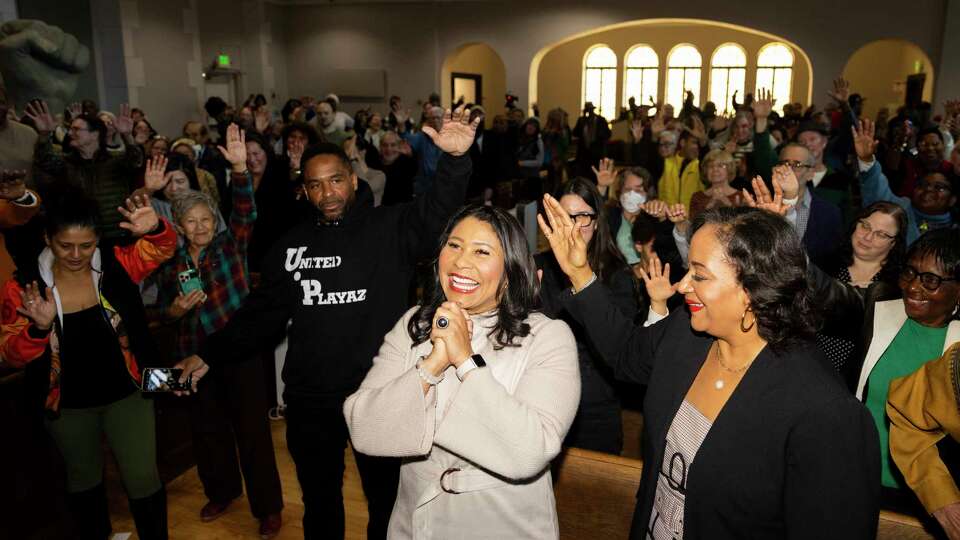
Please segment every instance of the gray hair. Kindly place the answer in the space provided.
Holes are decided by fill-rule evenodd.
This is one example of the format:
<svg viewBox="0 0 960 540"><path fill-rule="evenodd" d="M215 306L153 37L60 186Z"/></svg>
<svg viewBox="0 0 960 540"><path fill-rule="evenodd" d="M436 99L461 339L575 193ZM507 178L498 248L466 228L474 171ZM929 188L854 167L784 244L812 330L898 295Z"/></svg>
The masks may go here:
<svg viewBox="0 0 960 540"><path fill-rule="evenodd" d="M803 149L806 153L807 158L804 160L804 164L812 168L816 165L816 160L811 151L805 146L799 143L795 142L791 142L784 145L781 149L778 155L782 155L784 151L790 148L798 148Z"/></svg>
<svg viewBox="0 0 960 540"><path fill-rule="evenodd" d="M214 217L214 230L219 229L219 224L220 217L216 203L211 196L203 192L190 189L187 189L176 193L171 202L172 209L172 213L175 223L179 225L184 216L195 206L199 204L205 204Z"/></svg>
<svg viewBox="0 0 960 540"><path fill-rule="evenodd" d="M672 145L678 143L678 133L674 131L670 130L666 130L661 132L659 136L660 139L668 138Z"/></svg>

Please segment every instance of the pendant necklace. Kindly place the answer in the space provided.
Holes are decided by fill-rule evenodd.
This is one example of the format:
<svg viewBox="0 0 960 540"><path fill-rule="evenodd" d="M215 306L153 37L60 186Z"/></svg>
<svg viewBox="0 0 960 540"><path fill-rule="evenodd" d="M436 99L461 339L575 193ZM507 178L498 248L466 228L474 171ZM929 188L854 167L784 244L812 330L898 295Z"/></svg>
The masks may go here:
<svg viewBox="0 0 960 540"><path fill-rule="evenodd" d="M731 373L736 374L743 372L752 364L753 360L752 360L741 367L733 370L724 364L720 350L719 342L715 342L716 346L716 356L719 366L724 370ZM722 377L722 371L714 383L715 390L721 390L725 387L725 383Z"/></svg>

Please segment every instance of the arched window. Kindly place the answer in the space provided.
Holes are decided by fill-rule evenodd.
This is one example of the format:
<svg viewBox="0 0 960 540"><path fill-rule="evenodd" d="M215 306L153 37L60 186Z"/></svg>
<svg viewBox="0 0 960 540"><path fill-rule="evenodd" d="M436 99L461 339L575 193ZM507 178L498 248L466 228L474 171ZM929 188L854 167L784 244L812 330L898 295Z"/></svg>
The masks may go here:
<svg viewBox="0 0 960 540"><path fill-rule="evenodd" d="M635 99L637 106L647 104L651 101L656 102L658 98L658 84L659 58L654 49L647 45L636 45L628 51L625 59L624 104L628 102L631 97Z"/></svg>
<svg viewBox="0 0 960 540"><path fill-rule="evenodd" d="M610 121L616 119L616 94L617 56L610 48L604 45L596 45L588 50L584 58L583 97L581 107L587 102L592 102L596 107L596 113Z"/></svg>
<svg viewBox="0 0 960 540"><path fill-rule="evenodd" d="M758 54L758 64L756 76L756 89L771 89L778 110L791 101L792 71L794 56L789 47L782 43L774 42L768 44L761 48Z"/></svg>
<svg viewBox="0 0 960 540"><path fill-rule="evenodd" d="M702 57L696 48L689 44L682 44L676 46L669 54L667 59L668 69L666 89L666 102L672 105L677 112L682 108L686 90L692 92L694 105L699 105L701 80Z"/></svg>
<svg viewBox="0 0 960 540"><path fill-rule="evenodd" d="M711 58L710 99L717 107L718 113L729 113L733 111L733 106L732 102L734 93L738 95L738 99L742 104L745 87L746 65L746 54L742 47L733 43L728 43L722 45L715 50Z"/></svg>

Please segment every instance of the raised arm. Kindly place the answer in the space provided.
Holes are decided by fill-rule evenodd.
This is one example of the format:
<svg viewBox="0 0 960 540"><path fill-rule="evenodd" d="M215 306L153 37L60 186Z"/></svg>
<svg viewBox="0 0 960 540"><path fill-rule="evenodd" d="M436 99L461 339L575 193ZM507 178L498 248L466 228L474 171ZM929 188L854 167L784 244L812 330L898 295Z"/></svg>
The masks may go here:
<svg viewBox="0 0 960 540"><path fill-rule="evenodd" d="M246 164L247 154L246 150L245 133L235 124L231 123L227 128L226 139L226 147L218 146L219 151L231 165L231 176L232 210L230 214L230 230L238 246L245 250L252 235L257 216L252 176L248 170Z"/></svg>
<svg viewBox="0 0 960 540"><path fill-rule="evenodd" d="M24 109L25 116L32 121L38 133L34 154L34 164L36 168L52 177L53 181L57 181L63 173L65 168L61 149L53 144L52 136L57 124L46 103L41 101L34 103L28 103Z"/></svg>
<svg viewBox="0 0 960 540"><path fill-rule="evenodd" d="M171 224L164 219L158 217L147 196L137 195L126 200L126 207L117 208L126 221L120 223L119 227L129 231L138 240L132 244L124 246L114 246L114 255L134 282L139 283L155 270L164 262L172 257L176 248L176 233Z"/></svg>
<svg viewBox="0 0 960 540"><path fill-rule="evenodd" d="M632 318L625 315L617 306L612 293L606 285L597 282L596 277L588 262L585 243L577 227L559 204L553 197L546 195L544 201L546 220L543 215L538 215L538 221L562 270L572 282L572 288L561 295L562 306L586 329L591 341L601 356L613 369L617 379L644 384L648 381L653 364L654 352L670 321L650 326L635 326Z"/></svg>
<svg viewBox="0 0 960 540"><path fill-rule="evenodd" d="M865 118L862 122L852 128L854 144L858 159L860 171L860 181L862 197L862 204L866 206L878 201L886 201L895 203L909 211L911 204L909 198L896 196L891 189L888 181L875 157L875 151L878 143L875 137L875 127L873 122Z"/></svg>
<svg viewBox="0 0 960 540"><path fill-rule="evenodd" d="M57 307L50 288L46 288L45 294L41 294L40 288L36 282L30 283L23 287L14 279L8 279L0 292L0 357L0 361L13 367L20 368L42 356L48 344L50 332L57 313Z"/></svg>
<svg viewBox="0 0 960 540"><path fill-rule="evenodd" d="M424 126L423 131L444 154L439 159L436 178L428 192L403 206L399 225L402 237L403 252L410 264L430 257L436 248L437 239L450 216L463 204L471 172L471 164L469 153L480 118L470 122L468 113L462 106L454 111L446 110L440 133L429 126Z"/></svg>

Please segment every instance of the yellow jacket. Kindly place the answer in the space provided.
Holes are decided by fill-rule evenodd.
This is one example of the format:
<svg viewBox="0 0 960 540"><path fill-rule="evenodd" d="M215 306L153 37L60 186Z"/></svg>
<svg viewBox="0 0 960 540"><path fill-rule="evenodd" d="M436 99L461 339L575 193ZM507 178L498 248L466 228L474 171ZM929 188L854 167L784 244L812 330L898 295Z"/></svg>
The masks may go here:
<svg viewBox="0 0 960 540"><path fill-rule="evenodd" d="M704 187L700 178L700 167L699 160L691 160L680 174L684 158L678 154L665 159L663 172L658 184L658 198L669 204L683 203L688 211L691 198L695 192L702 191Z"/></svg>
<svg viewBox="0 0 960 540"><path fill-rule="evenodd" d="M892 457L910 487L916 494L927 511L931 513L952 503L960 501L960 490L939 455L936 444L947 435L960 441L960 404L956 390L960 384L960 342L946 350L940 358L926 363L914 373L891 381L886 409L890 421L889 446Z"/></svg>

